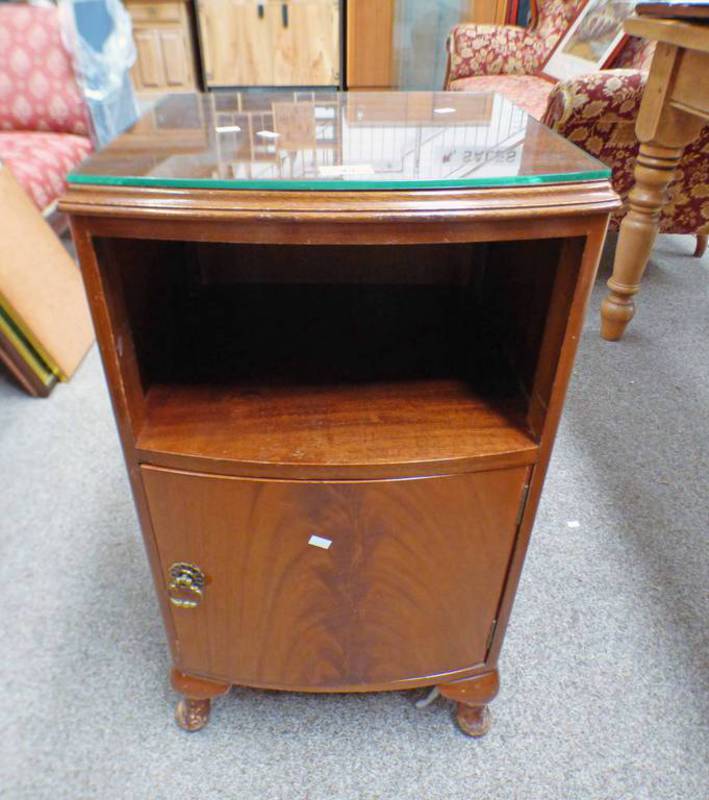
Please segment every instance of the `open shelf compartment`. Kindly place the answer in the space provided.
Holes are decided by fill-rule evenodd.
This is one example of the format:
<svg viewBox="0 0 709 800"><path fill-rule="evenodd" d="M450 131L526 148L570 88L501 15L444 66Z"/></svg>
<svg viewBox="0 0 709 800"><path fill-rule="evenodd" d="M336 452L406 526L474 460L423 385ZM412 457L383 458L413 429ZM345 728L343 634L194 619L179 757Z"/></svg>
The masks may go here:
<svg viewBox="0 0 709 800"><path fill-rule="evenodd" d="M380 477L459 472L536 462L543 416L535 406L542 357L550 357L545 335L563 244L556 239L521 243L387 246L267 246L97 238L96 245L107 279L118 284L128 324L121 347L125 373L135 382L137 447L141 461L165 466L267 477Z"/></svg>

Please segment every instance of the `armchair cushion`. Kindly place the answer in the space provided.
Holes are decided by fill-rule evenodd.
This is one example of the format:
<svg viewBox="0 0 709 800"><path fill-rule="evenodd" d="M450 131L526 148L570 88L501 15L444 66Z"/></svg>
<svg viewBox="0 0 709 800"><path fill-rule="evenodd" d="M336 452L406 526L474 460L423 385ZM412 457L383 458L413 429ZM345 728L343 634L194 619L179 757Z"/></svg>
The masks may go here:
<svg viewBox="0 0 709 800"><path fill-rule="evenodd" d="M633 171L639 147L635 132L635 125L647 74L637 70L605 70L562 82L553 87L543 122L612 168L612 184L623 200L623 206L614 216L612 222L616 227L625 213L628 193L634 182ZM663 207L660 222L660 231L676 233L695 233L709 230L709 126L705 126L699 137L686 148L668 191L669 201Z"/></svg>
<svg viewBox="0 0 709 800"><path fill-rule="evenodd" d="M75 78L70 57L62 43L57 9L52 7L37 7L9 3L0 5L0 130L34 130L87 135L89 128L87 110Z"/></svg>
<svg viewBox="0 0 709 800"><path fill-rule="evenodd" d="M497 92L502 94L510 101L523 109L537 120L541 119L546 109L549 95L553 88L554 84L542 78L531 75L485 75L458 79L450 83L450 89L459 91L478 92Z"/></svg>
<svg viewBox="0 0 709 800"><path fill-rule="evenodd" d="M6 165L42 212L55 201L64 189L66 175L92 151L92 143L87 137L69 134L61 134L49 132L0 132L0 162Z"/></svg>

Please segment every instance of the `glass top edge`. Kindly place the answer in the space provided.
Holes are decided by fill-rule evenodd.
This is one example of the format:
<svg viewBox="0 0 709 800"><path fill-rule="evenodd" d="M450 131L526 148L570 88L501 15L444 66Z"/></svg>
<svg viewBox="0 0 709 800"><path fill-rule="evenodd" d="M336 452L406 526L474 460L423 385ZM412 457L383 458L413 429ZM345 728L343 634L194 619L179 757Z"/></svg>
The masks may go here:
<svg viewBox="0 0 709 800"><path fill-rule="evenodd" d="M106 176L72 173L67 176L67 183L71 186L83 185L112 187L210 189L233 190L349 191L421 189L472 188L530 186L534 185L582 182L607 179L611 177L610 167L605 169L535 175L517 176L513 181L506 177L489 177L477 179L441 180L393 180L389 181L339 180L232 180L175 178L140 176Z"/></svg>

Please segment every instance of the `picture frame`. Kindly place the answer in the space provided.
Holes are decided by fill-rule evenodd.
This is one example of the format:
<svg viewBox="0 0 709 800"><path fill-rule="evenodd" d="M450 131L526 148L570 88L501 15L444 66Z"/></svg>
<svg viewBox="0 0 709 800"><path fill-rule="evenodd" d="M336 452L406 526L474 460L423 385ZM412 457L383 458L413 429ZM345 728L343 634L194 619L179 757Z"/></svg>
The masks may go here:
<svg viewBox="0 0 709 800"><path fill-rule="evenodd" d="M542 69L542 76L555 81L572 78L578 75L599 70L611 64L627 36L624 31L623 23L633 12L637 3L636 0L588 0L580 10L575 20L561 39Z"/></svg>

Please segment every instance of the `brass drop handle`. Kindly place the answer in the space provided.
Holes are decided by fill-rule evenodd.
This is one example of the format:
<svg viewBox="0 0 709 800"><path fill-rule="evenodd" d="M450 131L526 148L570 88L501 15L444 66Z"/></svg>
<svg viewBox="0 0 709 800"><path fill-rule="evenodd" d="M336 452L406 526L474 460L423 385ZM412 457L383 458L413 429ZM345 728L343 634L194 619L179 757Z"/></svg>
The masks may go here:
<svg viewBox="0 0 709 800"><path fill-rule="evenodd" d="M168 584L168 591L170 602L174 605L181 608L194 608L202 601L205 577L200 568L195 565L183 562L176 562L169 568L170 580Z"/></svg>

